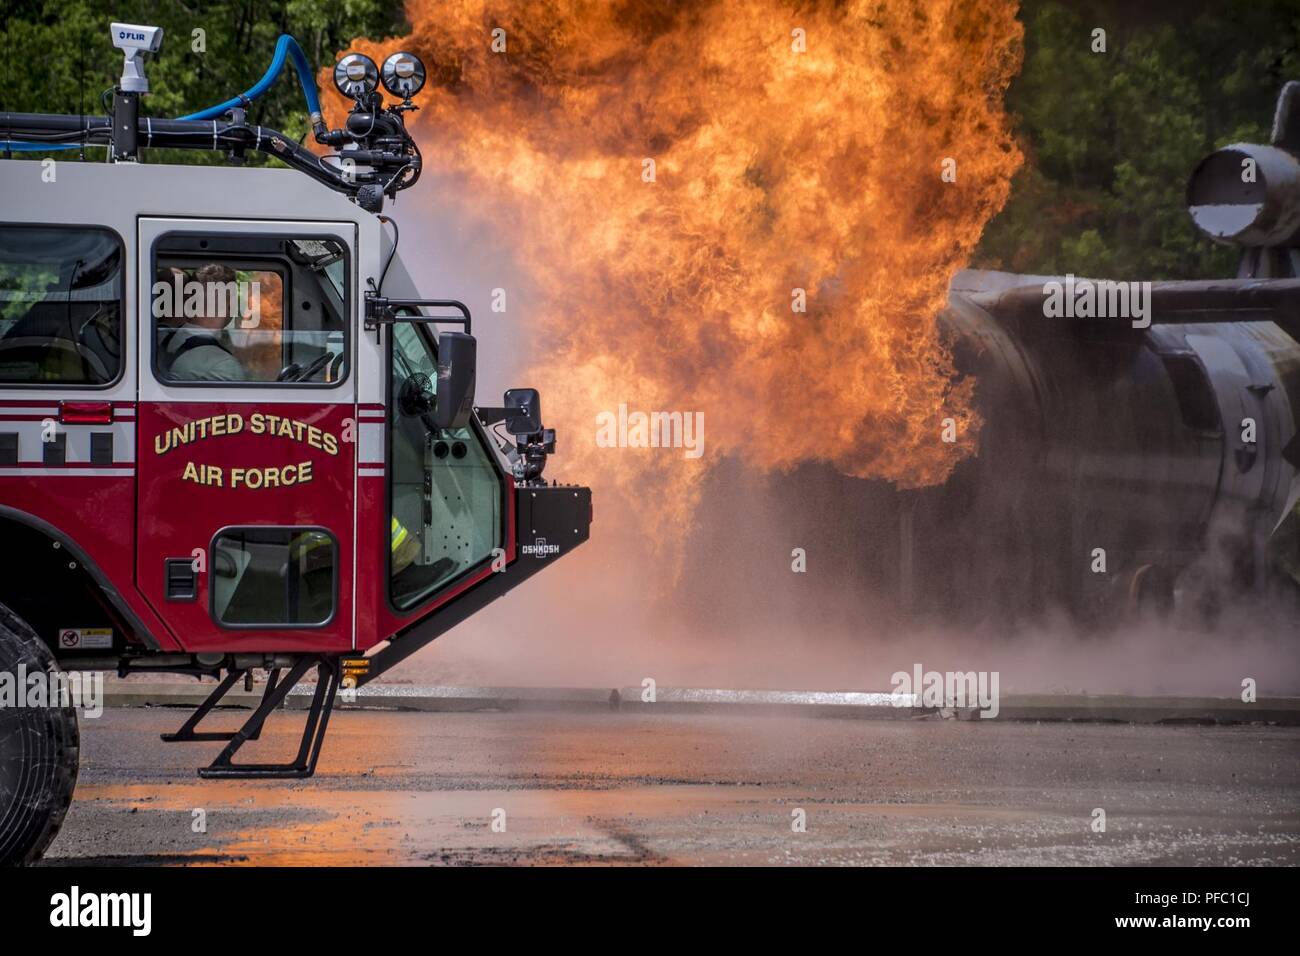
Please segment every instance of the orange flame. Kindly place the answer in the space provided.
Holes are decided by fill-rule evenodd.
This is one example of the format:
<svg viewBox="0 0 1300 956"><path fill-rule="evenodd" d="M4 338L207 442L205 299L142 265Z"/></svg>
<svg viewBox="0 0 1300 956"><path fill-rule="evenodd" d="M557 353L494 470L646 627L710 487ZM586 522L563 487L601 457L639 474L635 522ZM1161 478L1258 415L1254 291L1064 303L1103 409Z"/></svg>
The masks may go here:
<svg viewBox="0 0 1300 956"><path fill-rule="evenodd" d="M960 459L975 452L978 429L970 381L957 380L935 323L951 274L966 263L987 221L1001 208L1020 160L1000 98L1020 63L1022 30L1013 0L913 0L823 3L788 0L714 0L695 4L625 0L408 0L411 36L353 45L379 61L399 48L418 53L429 66L430 80L410 121L428 169L465 184L461 195L424 198L499 224L540 292L544 362L534 374L561 435L563 472L601 488L631 489L688 517L708 462L761 445L747 460L771 469L827 461L846 473L916 487L943 482ZM673 449L597 448L597 416L622 404L632 409L704 412L706 454L696 461ZM959 441L941 441L942 419L955 419ZM336 125L347 105L333 93L326 104Z"/></svg>

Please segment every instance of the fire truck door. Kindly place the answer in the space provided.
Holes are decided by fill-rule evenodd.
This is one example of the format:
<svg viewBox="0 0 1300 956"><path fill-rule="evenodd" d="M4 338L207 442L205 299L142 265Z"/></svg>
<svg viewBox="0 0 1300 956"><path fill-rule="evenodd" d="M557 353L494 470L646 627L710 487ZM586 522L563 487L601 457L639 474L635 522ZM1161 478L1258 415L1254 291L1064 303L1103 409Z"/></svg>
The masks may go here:
<svg viewBox="0 0 1300 956"><path fill-rule="evenodd" d="M343 650L353 647L355 449L357 322L356 228L354 224L142 218L139 223L139 369L136 585L185 648L190 651Z"/></svg>

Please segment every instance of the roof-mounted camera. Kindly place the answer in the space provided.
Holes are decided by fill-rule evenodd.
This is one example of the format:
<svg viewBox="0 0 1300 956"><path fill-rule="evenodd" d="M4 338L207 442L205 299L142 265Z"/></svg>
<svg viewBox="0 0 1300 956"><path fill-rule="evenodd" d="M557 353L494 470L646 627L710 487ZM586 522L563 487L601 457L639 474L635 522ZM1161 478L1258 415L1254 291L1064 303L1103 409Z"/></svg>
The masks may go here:
<svg viewBox="0 0 1300 956"><path fill-rule="evenodd" d="M113 22L111 26L113 45L124 52L123 70L119 85L123 91L137 93L149 93L149 84L143 72L142 54L159 52L163 37L163 28L154 26L141 25Z"/></svg>

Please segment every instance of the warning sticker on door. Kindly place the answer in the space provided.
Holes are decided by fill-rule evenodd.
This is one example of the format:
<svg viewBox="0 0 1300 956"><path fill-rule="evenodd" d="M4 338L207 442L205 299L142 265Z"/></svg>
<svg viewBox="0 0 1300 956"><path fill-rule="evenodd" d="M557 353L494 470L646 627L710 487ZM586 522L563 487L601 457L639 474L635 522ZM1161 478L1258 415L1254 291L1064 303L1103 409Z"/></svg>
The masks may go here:
<svg viewBox="0 0 1300 956"><path fill-rule="evenodd" d="M59 631L59 646L63 649L111 649L112 645L113 631L109 628L64 628Z"/></svg>

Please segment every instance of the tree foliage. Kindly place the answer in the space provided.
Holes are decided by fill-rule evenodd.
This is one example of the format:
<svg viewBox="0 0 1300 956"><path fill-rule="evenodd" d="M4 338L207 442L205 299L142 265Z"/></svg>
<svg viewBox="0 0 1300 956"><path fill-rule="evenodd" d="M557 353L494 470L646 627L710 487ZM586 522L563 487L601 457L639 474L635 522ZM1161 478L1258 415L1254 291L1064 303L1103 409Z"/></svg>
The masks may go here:
<svg viewBox="0 0 1300 956"><path fill-rule="evenodd" d="M289 32L301 43L314 70L333 62L356 36L380 37L406 32L400 0L127 0L111 3L97 0L7 0L3 75L0 79L0 111L105 114L100 95L113 86L121 72L122 54L110 44L109 24L114 21L163 26L164 40L161 52L150 59L145 70L153 92L142 98L142 115L176 117L221 102L251 87L269 66L278 35ZM267 95L259 99L250 112L250 120L300 139L309 129L302 93L289 65ZM223 163L223 154L188 151L149 150L142 154L142 161ZM250 156L249 163L266 162L266 158Z"/></svg>
<svg viewBox="0 0 1300 956"><path fill-rule="evenodd" d="M1232 274L1234 251L1212 245L1194 232L1184 208L1184 184L1198 159L1230 141L1266 139L1276 93L1286 79L1300 79L1300 0L1148 0L1140 5L1107 0L1025 0L1021 15L1026 25L1024 69L1007 96L1027 159L1005 208L987 230L974 264L1013 271L1104 275L1119 278L1174 278ZM145 115L175 116L216 103L250 87L267 68L278 34L289 31L302 43L315 70L332 62L355 36L379 37L407 32L398 0L8 0L0 110L103 114L100 98L120 74L120 54L109 43L108 24L113 20L163 25L164 49L146 68L154 91L142 101ZM290 70L254 108L249 119L301 139L309 129L300 92ZM219 153L146 151L144 161L223 162ZM1106 53L1093 52L1095 29L1106 31ZM203 30L205 50L196 50L196 30Z"/></svg>
<svg viewBox="0 0 1300 956"><path fill-rule="evenodd" d="M987 229L975 264L1019 272L1092 275L1131 279L1211 277L1234 273L1235 252L1208 242L1195 231L1185 208L1184 187L1197 162L1212 150L1235 141L1267 142L1277 93L1287 79L1300 79L1300 0L1180 0L1174 3L1125 5L1101 0L1067 5L1053 0L1029 0L1021 11L1026 27L1024 68L1007 95L1027 158L1006 207ZM1106 52L1094 52L1094 29L1105 29Z"/></svg>

